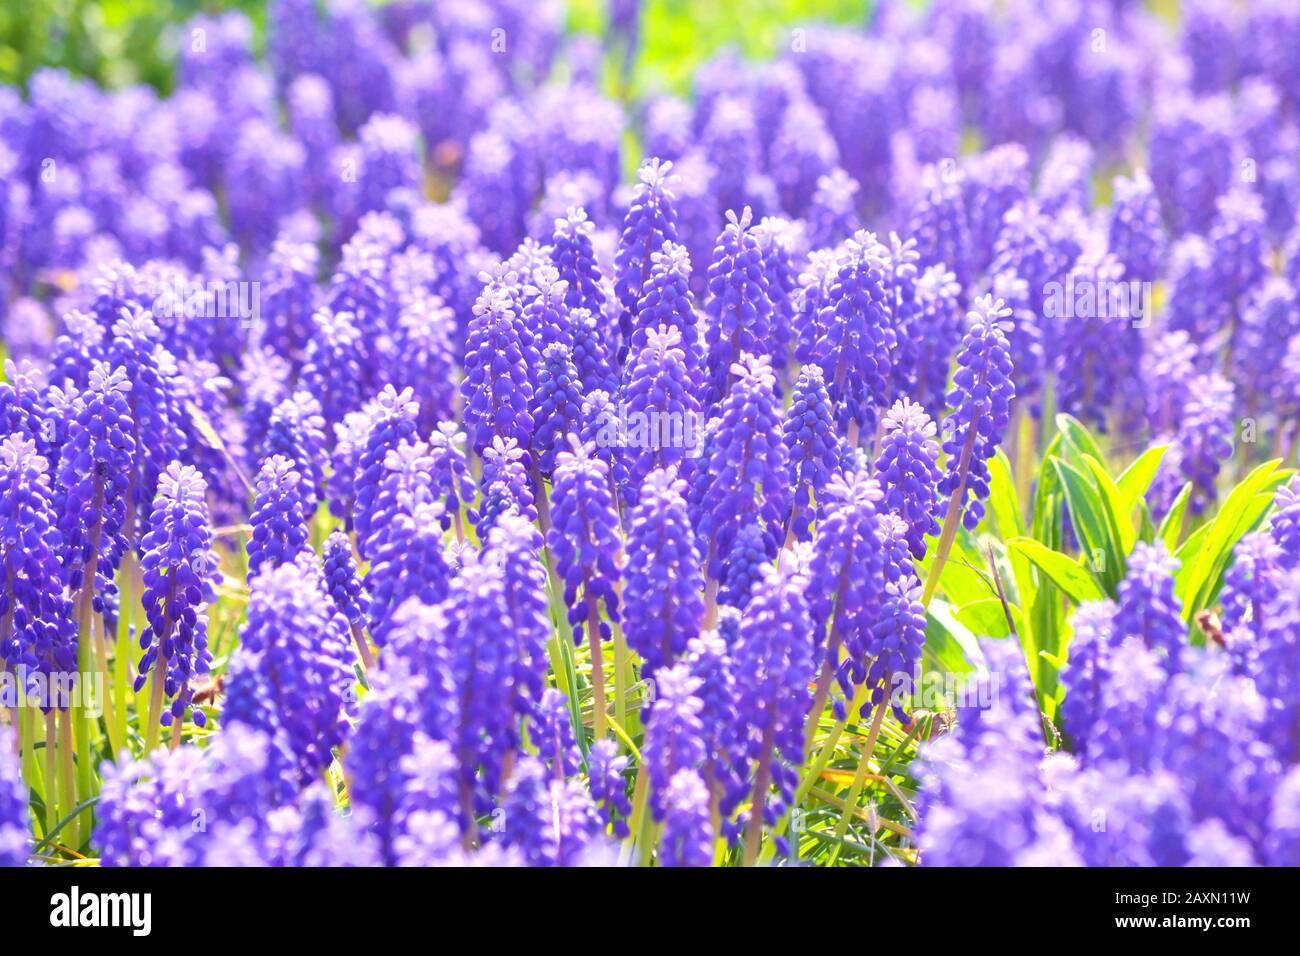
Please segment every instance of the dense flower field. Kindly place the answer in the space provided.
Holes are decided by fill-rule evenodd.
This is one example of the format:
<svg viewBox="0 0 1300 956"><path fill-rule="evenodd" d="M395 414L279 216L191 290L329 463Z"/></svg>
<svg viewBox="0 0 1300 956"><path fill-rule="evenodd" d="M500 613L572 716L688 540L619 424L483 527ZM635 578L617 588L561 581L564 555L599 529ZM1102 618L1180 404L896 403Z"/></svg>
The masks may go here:
<svg viewBox="0 0 1300 956"><path fill-rule="evenodd" d="M764 63L722 51L696 70L687 96L628 82L649 20L637 0L615 0L600 38L567 31L558 5L524 0L269 0L263 30L239 12L194 18L176 30L176 88L102 88L51 67L0 93L0 244L5 372L0 388L0 864L203 865L1300 865L1300 479L1292 479L1300 410L1300 8L1288 0L1188 2L1171 18L1132 2L883 3L859 24L790 26Z"/></svg>

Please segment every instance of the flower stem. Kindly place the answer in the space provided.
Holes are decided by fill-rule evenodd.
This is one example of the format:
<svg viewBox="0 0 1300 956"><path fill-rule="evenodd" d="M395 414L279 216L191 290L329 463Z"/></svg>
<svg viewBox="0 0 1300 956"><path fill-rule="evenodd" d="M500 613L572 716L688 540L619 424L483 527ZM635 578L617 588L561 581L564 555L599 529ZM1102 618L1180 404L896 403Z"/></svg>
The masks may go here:
<svg viewBox="0 0 1300 956"><path fill-rule="evenodd" d="M921 604L927 609L937 587L961 522L968 474L980 417L978 411L968 427L968 433L958 464L958 481L949 501L933 563L927 576Z"/></svg>
<svg viewBox="0 0 1300 956"><path fill-rule="evenodd" d="M60 733L59 752L62 774L61 788L66 807L75 808L79 801L77 786L75 781L73 727L74 721L78 722L70 708L60 712ZM69 836L68 845L75 849L79 849L81 845L81 817L79 815L69 823ZM89 753L81 762L89 766Z"/></svg>
<svg viewBox="0 0 1300 956"><path fill-rule="evenodd" d="M837 857L851 817L865 783L870 760L873 755L887 706L885 700L875 706L874 713L867 740L862 751L852 784L835 831L836 844L833 848L829 866L833 864Z"/></svg>
<svg viewBox="0 0 1300 956"><path fill-rule="evenodd" d="M605 737L608 731L606 710L604 668L599 609L596 595L591 586L590 581L584 581L587 606L587 637L591 658L594 715L593 722L594 739L599 740Z"/></svg>
<svg viewBox="0 0 1300 956"><path fill-rule="evenodd" d="M769 718L763 735L760 757L756 774L750 816L745 830L744 866L751 867L756 862L760 846L767 792L771 782L771 767L774 751L772 722Z"/></svg>

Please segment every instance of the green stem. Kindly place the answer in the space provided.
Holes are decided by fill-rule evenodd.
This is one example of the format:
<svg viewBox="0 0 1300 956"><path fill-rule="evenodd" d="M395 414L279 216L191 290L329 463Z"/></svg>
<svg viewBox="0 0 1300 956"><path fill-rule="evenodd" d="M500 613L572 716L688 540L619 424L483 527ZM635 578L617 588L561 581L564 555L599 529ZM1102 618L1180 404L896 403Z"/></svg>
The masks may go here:
<svg viewBox="0 0 1300 956"><path fill-rule="evenodd" d="M73 723L80 725L85 721L75 718L70 709L60 712L60 725L59 756L62 774L61 784L62 796L67 806L75 807L78 802L77 783L73 781L77 773L74 762ZM70 844L74 850L82 845L81 837L82 831L80 815L69 826L71 836ZM77 762L89 766L89 758ZM91 795L87 789L83 797L88 799Z"/></svg>
<svg viewBox="0 0 1300 956"><path fill-rule="evenodd" d="M853 810L858 804L858 800L865 783L870 760L873 755L887 706L885 701L876 706L867 741L862 751L852 784L842 813L836 827L835 834L836 843L832 850L829 865L833 865L843 844L844 839Z"/></svg>
<svg viewBox="0 0 1300 956"><path fill-rule="evenodd" d="M54 710L48 710L45 715L45 788L42 792L46 810L46 824L47 832L51 831L60 819L61 797L59 790L58 762L58 738L56 726L56 715Z"/></svg>
<svg viewBox="0 0 1300 956"><path fill-rule="evenodd" d="M923 607L927 608L936 589L956 536L961 520L967 479L980 417L978 412L969 425L967 438L963 445L958 465L958 483L950 498L934 560L926 580L922 601Z"/></svg>

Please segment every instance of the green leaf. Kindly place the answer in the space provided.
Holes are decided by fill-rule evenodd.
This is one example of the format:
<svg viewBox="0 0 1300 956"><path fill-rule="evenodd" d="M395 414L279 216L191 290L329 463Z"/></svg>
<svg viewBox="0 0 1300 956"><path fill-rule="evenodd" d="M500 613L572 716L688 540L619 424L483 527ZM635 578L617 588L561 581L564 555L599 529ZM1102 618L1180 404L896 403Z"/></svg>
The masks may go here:
<svg viewBox="0 0 1300 956"><path fill-rule="evenodd" d="M1157 532L1157 536L1165 543L1167 549L1172 553L1179 550L1179 540L1182 536L1186 513L1192 490L1191 482L1184 485L1162 522Z"/></svg>
<svg viewBox="0 0 1300 956"><path fill-rule="evenodd" d="M1185 555L1192 567L1176 583L1177 592L1184 602L1184 619L1190 622L1195 612L1208 606L1220 587L1223 573L1231 559L1231 553L1238 540L1262 520L1272 502L1272 491L1291 475L1287 470L1278 470L1281 460L1275 459L1257 467L1231 491L1208 528L1208 532L1196 550ZM1181 554L1188 549L1179 549Z"/></svg>
<svg viewBox="0 0 1300 956"><path fill-rule="evenodd" d="M1045 574L1049 579L1075 602L1103 599L1106 595L1083 566L1069 555L1054 550L1031 538L1019 537L1007 543L1008 549L1022 554Z"/></svg>
<svg viewBox="0 0 1300 956"><path fill-rule="evenodd" d="M1084 547L1087 566L1107 593L1113 596L1122 577L1124 556L1119 549L1118 534L1113 528L1100 494L1086 476L1072 465L1058 459L1053 464L1064 490L1074 529Z"/></svg>
<svg viewBox="0 0 1300 956"><path fill-rule="evenodd" d="M1063 440L1068 459L1073 463L1077 462L1085 455L1090 455L1099 461L1103 461L1105 456L1087 428L1072 416L1063 413L1056 416L1056 423Z"/></svg>
<svg viewBox="0 0 1300 956"><path fill-rule="evenodd" d="M1123 561L1137 541L1137 532L1132 521L1132 505L1125 502L1122 493L1104 466L1090 455L1084 455L1084 463L1092 475L1112 533L1118 544L1118 554L1121 564L1119 572L1123 576Z"/></svg>
<svg viewBox="0 0 1300 956"><path fill-rule="evenodd" d="M924 648L924 655L928 669L939 669L953 673L965 673L974 669L974 662L980 659L977 641L968 628L957 620L949 603L941 598L934 598L927 609L926 642Z"/></svg>
<svg viewBox="0 0 1300 956"><path fill-rule="evenodd" d="M1000 638L1009 636L1011 632L1002 602L998 597L992 597L974 601L961 607L955 614L955 618L974 635ZM1007 604L1017 633L1023 633L1025 629L1022 615L1019 608L1011 604Z"/></svg>
<svg viewBox="0 0 1300 956"><path fill-rule="evenodd" d="M992 521L997 536L1004 540L1023 535L1024 529L1010 463L1004 452L999 448L995 457L989 462L990 478L990 490L987 515Z"/></svg>
<svg viewBox="0 0 1300 956"><path fill-rule="evenodd" d="M1125 513L1131 515L1133 510L1145 495L1158 470L1161 463L1170 446L1166 444L1153 446L1142 453L1120 476L1116 482L1124 508Z"/></svg>

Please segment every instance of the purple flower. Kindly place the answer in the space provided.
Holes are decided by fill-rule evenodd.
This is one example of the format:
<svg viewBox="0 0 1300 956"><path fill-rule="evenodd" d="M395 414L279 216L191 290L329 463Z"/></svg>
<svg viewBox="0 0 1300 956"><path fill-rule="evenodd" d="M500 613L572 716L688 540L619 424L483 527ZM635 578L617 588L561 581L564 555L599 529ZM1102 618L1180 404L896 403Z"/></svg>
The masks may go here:
<svg viewBox="0 0 1300 956"><path fill-rule="evenodd" d="M276 455L266 459L257 477L254 509L250 519L252 532L247 544L249 579L255 578L263 566L276 566L293 562L308 546L308 531L301 477L287 458Z"/></svg>
<svg viewBox="0 0 1300 956"><path fill-rule="evenodd" d="M277 405L270 415L263 455L284 457L301 476L300 490L303 496L303 509L306 519L314 518L325 479L323 464L326 457L325 423L319 402L308 390L300 389Z"/></svg>
<svg viewBox="0 0 1300 956"><path fill-rule="evenodd" d="M466 402L465 412L466 424L471 426L475 450L480 451L496 437L513 439L523 445L529 444L534 428L534 420L529 410L535 395L519 334L517 313L509 296L502 289L493 293L486 292L475 306L475 317L470 328L465 361L466 371L461 390Z"/></svg>
<svg viewBox="0 0 1300 956"><path fill-rule="evenodd" d="M720 578L722 567L737 534L744 525L760 522L772 551L778 546L776 538L788 509L787 455L780 431L780 415L769 358L745 356L731 368L730 375L735 381L725 399L711 439L706 438L700 490L692 496L697 533L707 543L706 572L716 580Z"/></svg>
<svg viewBox="0 0 1300 956"><path fill-rule="evenodd" d="M1217 499L1216 479L1223 463L1231 459L1234 450L1235 422L1233 413L1234 389L1231 383L1215 372L1191 378L1187 384L1187 393L1172 446L1161 464L1151 495L1161 510L1167 510L1185 482L1192 482L1193 490L1190 506L1193 514L1200 514Z"/></svg>
<svg viewBox="0 0 1300 956"><path fill-rule="evenodd" d="M836 167L818 178L815 189L809 201L805 218L808 225L810 247L814 249L833 247L856 233L862 226L857 210L857 196L860 186L842 168Z"/></svg>
<svg viewBox="0 0 1300 956"><path fill-rule="evenodd" d="M1269 531L1281 549L1283 566L1293 568L1300 564L1300 480L1294 478L1276 492L1273 512L1270 522Z"/></svg>
<svg viewBox="0 0 1300 956"><path fill-rule="evenodd" d="M818 318L820 332L814 350L815 359L827 377L831 397L836 402L838 424L849 429L850 437L858 431L874 429L876 409L885 405L891 394L893 352L897 346L890 305L883 286L888 252L872 233L863 231L848 240L830 281L825 303Z"/></svg>
<svg viewBox="0 0 1300 956"><path fill-rule="evenodd" d="M358 419L357 426L365 428L364 438L351 446L355 460L343 464L351 464L355 498L348 517L357 534L362 557L370 558L365 546L371 531L388 452L415 436L419 406L410 387L399 392L387 385L377 396L364 421ZM341 439L336 445L336 460L345 443Z"/></svg>
<svg viewBox="0 0 1300 956"><path fill-rule="evenodd" d="M551 769L554 779L562 780L577 773L581 757L575 740L568 696L553 688L548 688L543 694L537 713L532 718L529 725L529 738L538 749L537 758Z"/></svg>
<svg viewBox="0 0 1300 956"><path fill-rule="evenodd" d="M662 819L669 782L680 770L697 768L705 760L701 714L703 703L696 693L701 681L692 675L688 664L683 663L660 669L655 679L655 697L648 722L642 751L643 771L649 774L652 808L657 819Z"/></svg>
<svg viewBox="0 0 1300 956"><path fill-rule="evenodd" d="M1081 603L1072 618L1073 636L1069 648L1069 659L1066 667L1062 669L1061 676L1066 692L1061 708L1064 731L1070 736L1075 754L1087 754L1094 727L1100 718L1105 688L1111 679L1110 661L1113 649L1119 642L1114 628L1117 609L1113 602L1107 600Z"/></svg>
<svg viewBox="0 0 1300 956"><path fill-rule="evenodd" d="M1106 431L1110 404L1116 395L1122 394L1122 383L1131 380L1137 369L1141 346L1141 333L1134 320L1138 315L1133 306L1137 304L1110 300L1112 290L1120 288L1123 267L1111 255L1088 251L1083 254L1064 277L1061 294L1048 299L1044 315L1055 328L1054 364L1059 408L1102 431Z"/></svg>
<svg viewBox="0 0 1300 956"><path fill-rule="evenodd" d="M573 452L559 452L553 477L551 509L552 525L547 543L555 559L557 570L564 583L564 599L576 644L581 644L585 630L597 629L588 635L594 655L599 655L600 640L609 638L609 625L599 617L601 604L610 622L619 620L620 537L618 516L610 488L608 467L575 439Z"/></svg>
<svg viewBox="0 0 1300 956"><path fill-rule="evenodd" d="M1187 634L1187 626L1182 618L1178 600L1174 593L1174 576L1178 567L1178 560L1170 555L1162 542L1151 545L1139 541L1128 558L1126 575L1118 590L1118 606L1113 625L1117 641L1129 638L1140 640L1153 651L1164 651L1171 671L1179 669Z"/></svg>
<svg viewBox="0 0 1300 956"><path fill-rule="evenodd" d="M685 502L686 485L671 467L652 471L641 489L637 506L632 510L626 543L628 558L624 598L626 602L624 632L629 646L643 659L642 674L649 677L661 668L671 665L684 651L689 640L698 632L703 612L701 563Z"/></svg>
<svg viewBox="0 0 1300 956"><path fill-rule="evenodd" d="M490 491L499 484L508 494L519 513L535 521L537 514L532 486L528 473L528 455L513 439L503 440L499 437L493 439L492 445L482 450L483 473L480 485ZM480 540L485 530L480 527Z"/></svg>
<svg viewBox="0 0 1300 956"><path fill-rule="evenodd" d="M614 836L619 839L627 838L629 832L626 820L632 814L632 806L626 792L626 781L623 775L629 763L629 757L619 755L619 744L607 738L594 742L588 756L589 788L593 800L597 802L612 822Z"/></svg>
<svg viewBox="0 0 1300 956"><path fill-rule="evenodd" d="M1023 144L1009 141L993 147L966 160L964 184L970 233L971 269L976 275L988 268L993 256L995 243L1001 231L1004 217L1011 208L1029 199L1030 157Z"/></svg>
<svg viewBox="0 0 1300 956"><path fill-rule="evenodd" d="M531 416L536 424L533 436L533 451L537 458L537 465L542 475L550 475L554 469L557 453L568 446L569 435L578 433L582 420L582 385L569 348L560 342L553 342L545 347Z"/></svg>
<svg viewBox="0 0 1300 956"><path fill-rule="evenodd" d="M1161 217L1159 201L1152 183L1145 171L1137 170L1132 177L1116 177L1113 187L1113 202L1109 225L1108 247L1124 268L1124 278L1151 283L1162 273L1167 244L1167 238Z"/></svg>
<svg viewBox="0 0 1300 956"><path fill-rule="evenodd" d="M565 303L570 310L584 308L594 315L602 314L606 303L605 292L592 240L595 229L583 209L570 207L564 217L555 219L550 256L558 271L560 280L566 282Z"/></svg>
<svg viewBox="0 0 1300 956"><path fill-rule="evenodd" d="M10 738L17 733L17 728L9 728L0 733L0 868L25 866L30 853L29 849L31 826L28 809L28 795L23 781L14 741Z"/></svg>
<svg viewBox="0 0 1300 956"><path fill-rule="evenodd" d="M937 464L939 448L935 440L936 426L920 406L903 399L895 404L884 418L884 433L874 471L883 493L883 507L906 520L908 545L913 556L920 559L926 552L925 537L940 532L937 516L938 500L937 488L941 474Z"/></svg>
<svg viewBox="0 0 1300 956"><path fill-rule="evenodd" d="M682 349L680 332L673 327L661 326L656 330L650 330L629 365L624 400L629 426L626 455L631 489L637 489L651 471L677 464L698 452L703 424L686 352Z"/></svg>
<svg viewBox="0 0 1300 956"><path fill-rule="evenodd" d="M159 668L153 680L162 682L162 694L172 701L170 708L161 714L151 710L165 727L182 718L192 702L190 682L195 675L208 673L211 656L207 648L206 613L218 575L218 560L215 554L206 499L207 485L196 470L175 461L162 476L149 520L149 531L143 536L141 565L144 588L142 602L148 624L140 635L140 645L145 651L138 667L135 690L140 692L152 667ZM207 722L203 710L195 708L192 719L200 728Z"/></svg>
<svg viewBox="0 0 1300 956"><path fill-rule="evenodd" d="M947 498L959 497L963 523L968 530L977 527L983 515L983 502L989 494L988 460L995 456L998 445L1009 423L1011 402L1015 394L1009 348L1003 321L1009 313L1001 301L986 295L976 300L968 317L970 324L957 359L958 366L947 401L951 411L944 423L944 451L948 456L948 465L939 485L939 492Z"/></svg>
<svg viewBox="0 0 1300 956"><path fill-rule="evenodd" d="M711 865L713 853L713 837L710 794L698 771L684 767L671 778L663 798L663 812L664 829L660 839L659 854L660 865L671 867L689 866L700 867Z"/></svg>
<svg viewBox="0 0 1300 956"><path fill-rule="evenodd" d="M295 756L301 781L315 779L333 759L332 749L342 743L347 729L345 715L354 694L346 625L342 617L333 617L333 605L323 590L320 575L303 561L273 567L253 579L246 621L240 631L240 645L231 662L223 720L282 736Z"/></svg>
<svg viewBox="0 0 1300 956"><path fill-rule="evenodd" d="M710 320L705 336L707 355L707 382L703 404L711 408L722 402L732 384L732 367L745 353L772 355L772 331L773 309L769 279L764 269L762 252L756 235L750 228L752 216L749 206L738 216L730 209L727 214L728 224L719 235L708 274L709 301L705 308Z"/></svg>
<svg viewBox="0 0 1300 956"><path fill-rule="evenodd" d="M805 579L798 574L769 567L742 620L740 639L734 653L734 666L737 712L743 716L737 729L736 756L742 780L753 778L754 807L748 811L747 850L754 853L762 825L773 825L792 800L797 775L794 769L803 762L804 722L811 704L808 688L815 674L814 642L810 640L811 621L804 595ZM723 800L724 813L734 810L742 794L731 793ZM777 792L774 800L768 792L772 786Z"/></svg>
<svg viewBox="0 0 1300 956"><path fill-rule="evenodd" d="M126 504L129 478L134 472L137 450L133 435L135 429L127 401L131 386L123 369L97 363L90 370L88 387L69 410L67 438L61 452L55 487L55 508L59 515L58 526L64 540L64 566L71 591L81 590L84 580L93 590L96 574L110 582L128 545Z"/></svg>
<svg viewBox="0 0 1300 956"><path fill-rule="evenodd" d="M820 110L805 97L791 103L784 112L779 130L771 147L770 165L780 194L783 209L792 216L803 216L823 177L839 169L839 154L834 140L829 133Z"/></svg>
<svg viewBox="0 0 1300 956"><path fill-rule="evenodd" d="M588 791L576 780L556 781L547 774L546 769L536 758L525 757L516 765L501 806L510 822L503 833L504 844L520 851L529 866L570 866L579 864L598 839L603 828L598 811Z"/></svg>
<svg viewBox="0 0 1300 956"><path fill-rule="evenodd" d="M650 282L654 253L662 249L665 242L677 242L677 216L673 187L677 178L673 173L673 162L652 158L644 161L638 171L638 185L625 217L615 260L615 287L618 298L624 308L624 317L620 321L623 336L628 336L633 328L631 323Z"/></svg>
<svg viewBox="0 0 1300 956"><path fill-rule="evenodd" d="M434 497L431 459L427 456L427 446L419 442L402 444L387 455L376 503L374 532L365 540L365 552L372 562L367 581L372 597L369 618L369 630L376 643L383 647L388 641L396 612L407 599L417 597L426 604L435 604L445 596L451 574L446 557L442 523L443 507Z"/></svg>
<svg viewBox="0 0 1300 956"><path fill-rule="evenodd" d="M794 389L783 427L783 442L787 451L789 483L794 499L790 521L790 530L798 539L808 539L815 512L815 502L819 500L822 490L838 468L839 446L834 427L834 412L820 366L809 364L802 367Z"/></svg>
<svg viewBox="0 0 1300 956"><path fill-rule="evenodd" d="M369 360L354 314L346 311L335 312L328 308L321 308L310 315L310 336L306 343L302 381L320 401L325 419L331 426L340 424L347 414L359 408L363 402L362 366Z"/></svg>
<svg viewBox="0 0 1300 956"><path fill-rule="evenodd" d="M648 334L662 326L676 329L693 377L699 379L703 358L697 330L697 317L690 285L692 276L691 261L685 246L669 241L651 253L648 277L644 284L641 297L637 303L629 344L633 360L645 346Z"/></svg>
<svg viewBox="0 0 1300 956"><path fill-rule="evenodd" d="M908 231L915 238L919 264L923 267L942 264L956 276L958 283L964 287L973 279L971 261L971 234L963 192L964 173L952 166L950 160L943 166L927 166L922 170L919 196L910 214Z"/></svg>
<svg viewBox="0 0 1300 956"><path fill-rule="evenodd" d="M13 433L0 441L0 570L4 575L4 586L0 593L0 612L10 623L9 633L0 635L0 660L11 673L24 664L49 678L76 670L77 641L70 601L65 597L61 556L63 541L57 526L47 464L30 440Z"/></svg>

